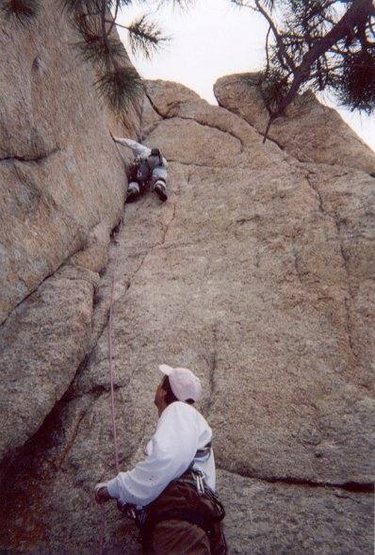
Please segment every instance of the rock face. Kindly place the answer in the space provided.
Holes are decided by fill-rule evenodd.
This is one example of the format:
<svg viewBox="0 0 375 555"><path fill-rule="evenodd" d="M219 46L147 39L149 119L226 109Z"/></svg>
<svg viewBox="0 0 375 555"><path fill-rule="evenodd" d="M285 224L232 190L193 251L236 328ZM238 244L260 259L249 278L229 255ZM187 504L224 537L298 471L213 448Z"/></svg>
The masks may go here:
<svg viewBox="0 0 375 555"><path fill-rule="evenodd" d="M99 272L106 266L111 230L121 218L125 187L124 163L110 136L109 130L116 134L116 123L100 102L94 87L95 72L92 66L83 62L75 44L78 39L60 4L46 0L40 4L38 16L22 27L0 15L0 65L1 69L0 138L0 292L0 366L1 370L0 407L2 418L0 440L0 459L20 446L38 430L44 419L67 389L89 346L95 289L99 281ZM134 134L139 127L139 114L135 105L128 114L127 128L120 132Z"/></svg>
<svg viewBox="0 0 375 555"><path fill-rule="evenodd" d="M94 86L95 74L93 66L81 62L75 44L78 40L61 9L54 2L44 1L41 6L41 12L29 25L18 27L13 21L1 20L0 62L2 70L0 120L1 133L0 148L3 217L1 223L1 289L0 322L4 320L13 308L73 254L86 248L88 243L106 242L105 236L118 219L124 192L123 163L110 137L108 118L100 106ZM105 260L92 261L92 270L97 271L105 264Z"/></svg>
<svg viewBox="0 0 375 555"><path fill-rule="evenodd" d="M159 146L170 163L169 200L163 205L152 193L125 208L124 223L111 242L109 263L99 277L104 264L92 265L92 243L69 259L60 258L60 269L44 281L42 272L37 289L12 311L1 328L4 364L5 414L13 429L5 423L0 542L4 552L43 552L94 553L102 543L105 553L140 553L135 527L108 504L101 512L93 503L93 484L114 475L114 451L111 428L108 325L108 313L113 287L112 324L115 371L116 415L121 468L128 468L142 457L143 448L155 425L154 391L159 379L157 364L187 365L201 377L206 394L199 406L215 432L214 447L219 468L218 489L227 509L226 529L231 553L372 553L372 483L370 423L374 405L371 366L373 358L373 297L370 267L371 227L369 201L374 179L357 166L367 161L368 151L359 151L354 167L300 160L270 140L263 146L261 133L244 118L223 108L211 106L181 85L156 81L148 83L140 120L139 133L147 144ZM107 137L113 163L109 166L119 181L122 170L119 155ZM122 208L122 192L104 218L113 226ZM88 206L104 202L94 186ZM11 397L24 403L28 389L30 402L17 411ZM103 176L104 190L115 185L112 175ZM103 171L102 161L94 155L97 172ZM39 261L22 250L25 260ZM75 215L74 199L67 204ZM10 255L19 247L9 243Z"/></svg>
<svg viewBox="0 0 375 555"><path fill-rule="evenodd" d="M309 90L302 95L288 108L286 116L278 118L270 128L269 139L274 141L283 149L290 153L300 161L330 164L360 169L371 174L375 174L375 154L345 123L337 112L321 104ZM244 73L222 77L215 84L214 89L215 95L220 105L241 116L263 135L267 125L268 115L259 90L259 74Z"/></svg>

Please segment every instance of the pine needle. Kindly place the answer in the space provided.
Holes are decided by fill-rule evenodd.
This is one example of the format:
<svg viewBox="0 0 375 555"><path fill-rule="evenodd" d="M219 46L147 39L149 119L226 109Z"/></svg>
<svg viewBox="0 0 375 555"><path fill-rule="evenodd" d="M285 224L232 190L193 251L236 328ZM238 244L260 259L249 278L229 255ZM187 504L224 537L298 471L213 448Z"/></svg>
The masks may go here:
<svg viewBox="0 0 375 555"><path fill-rule="evenodd" d="M94 62L99 66L108 67L113 65L113 61L126 63L128 60L123 44L116 38L106 38L99 34L95 35L85 36L84 40L77 43L77 45L80 49L85 60Z"/></svg>
<svg viewBox="0 0 375 555"><path fill-rule="evenodd" d="M40 8L39 0L0 0L0 13L4 15L8 19L14 19L17 23L24 24L28 23L30 20L36 16Z"/></svg>
<svg viewBox="0 0 375 555"><path fill-rule="evenodd" d="M127 27L129 34L129 42L133 54L136 54L139 50L148 59L160 48L161 44L169 40L169 38L162 35L161 31L157 24L148 20L146 15L142 15L139 19L136 20Z"/></svg>
<svg viewBox="0 0 375 555"><path fill-rule="evenodd" d="M134 67L120 67L112 71L107 71L96 81L96 87L101 98L102 98L108 103L110 108L116 113L119 113L126 110L132 102L138 99L143 93L143 84L141 79Z"/></svg>
<svg viewBox="0 0 375 555"><path fill-rule="evenodd" d="M362 51L349 55L344 61L342 73L342 78L339 82L337 88L339 100L343 105L347 106L352 110L365 111L369 116L375 109L375 48L372 48L373 52Z"/></svg>

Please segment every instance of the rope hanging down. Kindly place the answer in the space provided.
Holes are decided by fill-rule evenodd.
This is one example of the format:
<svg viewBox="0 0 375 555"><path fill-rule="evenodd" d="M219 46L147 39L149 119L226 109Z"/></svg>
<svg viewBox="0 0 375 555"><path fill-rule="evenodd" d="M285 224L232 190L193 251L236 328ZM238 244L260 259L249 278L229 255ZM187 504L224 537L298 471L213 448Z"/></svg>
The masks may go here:
<svg viewBox="0 0 375 555"><path fill-rule="evenodd" d="M120 470L119 461L118 444L116 424L115 396L114 393L114 374L113 347L112 336L113 338L113 315L114 293L116 278L116 274L118 262L118 252L116 249L114 259L114 264L111 283L111 289L109 310L108 333L108 349L110 376L111 417L112 423L112 431L114 444L115 466L117 475ZM100 546L99 550L101 555L104 555L104 548L106 532L106 523L104 513L102 513L101 526L101 530L99 542ZM121 218L114 235L118 235L120 233L123 223L123 218ZM117 240L114 236L114 242L117 246ZM109 132L112 138L114 138L110 130Z"/></svg>
<svg viewBox="0 0 375 555"><path fill-rule="evenodd" d="M108 334L109 363L110 371L110 381L111 403L111 410L112 428L115 456L115 463L116 473L118 474L120 470L119 463L118 445L116 423L116 418L114 388L114 373L113 350L113 345L112 341L113 333L113 315L114 291L116 280L116 274L118 262L118 251L116 248L114 259L114 264L112 276L110 302L109 311ZM120 221L114 233L114 242L116 246L117 244L116 234L117 236L120 232L123 224L123 217L121 217ZM110 130L109 132L113 140L114 138Z"/></svg>
<svg viewBox="0 0 375 555"><path fill-rule="evenodd" d="M114 452L116 473L118 474L120 470L119 463L118 445L116 423L115 397L114 394L114 375L115 367L113 357L113 344L112 340L113 334L113 315L114 293L116 279L116 275L118 259L118 251L116 250L114 258L114 266L112 275L109 311L108 332L108 353L109 359L110 381L111 414L113 440L114 442ZM104 512L104 505L102 509L101 526L99 540L99 551L100 555L104 555L104 549L106 533L106 522ZM122 223L121 219L117 233L119 233ZM117 242L115 238L115 245Z"/></svg>
<svg viewBox="0 0 375 555"><path fill-rule="evenodd" d="M116 473L119 474L119 462L118 447L115 411L114 384L114 373L113 350L112 338L113 334L113 313L114 291L116 280L116 275L118 260L118 251L116 248L114 259L114 266L112 276L111 290L109 312L108 335L109 360L110 374L111 409L112 429L115 454L115 463ZM114 234L114 243L117 245L116 235L120 234L123 222L123 218L122 216ZM110 134L113 140L113 136L110 130Z"/></svg>
<svg viewBox="0 0 375 555"><path fill-rule="evenodd" d="M108 338L109 356L110 378L111 406L112 431L114 444L115 456L115 463L116 473L119 473L119 465L118 444L117 437L115 404L114 391L114 372L113 349L112 337L113 325L113 313L114 291L116 276L118 254L116 250L114 261L114 267L112 277L110 301L109 312Z"/></svg>

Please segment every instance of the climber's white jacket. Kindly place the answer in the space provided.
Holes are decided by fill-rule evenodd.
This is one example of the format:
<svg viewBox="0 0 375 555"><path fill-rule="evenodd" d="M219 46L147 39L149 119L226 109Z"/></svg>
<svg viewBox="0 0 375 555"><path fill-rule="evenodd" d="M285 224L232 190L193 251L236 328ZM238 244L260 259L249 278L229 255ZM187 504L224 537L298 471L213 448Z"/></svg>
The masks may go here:
<svg viewBox="0 0 375 555"><path fill-rule="evenodd" d="M131 471L119 473L115 479L103 484L107 487L109 494L123 503L133 504L140 508L147 505L157 498L172 480L181 476L194 460L194 468L201 470L205 475L206 482L214 491L216 476L214 456L212 447L204 459L195 459L196 452L206 446L212 440L212 431L205 419L194 407L184 402L176 401L166 407L159 418L156 431L146 448L146 458L135 466Z"/></svg>
<svg viewBox="0 0 375 555"><path fill-rule="evenodd" d="M132 150L135 157L136 161L147 160L153 176L154 181L160 178L166 181L167 177L167 173L168 165L167 160L163 156L161 157L162 163L160 166L159 160L152 156L151 155L151 148L141 144L131 139L123 138L113 137L116 142L124 146L128 146Z"/></svg>

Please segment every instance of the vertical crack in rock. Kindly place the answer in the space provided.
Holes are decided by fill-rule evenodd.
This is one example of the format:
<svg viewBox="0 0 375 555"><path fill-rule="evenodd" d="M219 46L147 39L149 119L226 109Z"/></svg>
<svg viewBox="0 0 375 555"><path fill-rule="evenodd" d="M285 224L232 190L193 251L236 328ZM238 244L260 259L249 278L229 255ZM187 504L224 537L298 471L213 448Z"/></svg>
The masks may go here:
<svg viewBox="0 0 375 555"><path fill-rule="evenodd" d="M177 205L176 201L173 206L172 215L169 221L164 227L163 232L163 236L161 242L160 242L153 247L154 248L158 246L164 246L166 239L167 234L170 228L173 223L176 216L176 211Z"/></svg>
<svg viewBox="0 0 375 555"><path fill-rule="evenodd" d="M79 415L71 433L70 437L68 439L66 444L63 449L61 454L55 459L51 461L51 463L55 469L57 471L61 469L74 444L80 430L81 424L84 419L95 403L98 396L97 394Z"/></svg>
<svg viewBox="0 0 375 555"><path fill-rule="evenodd" d="M315 173L308 170L308 172L305 177L306 177L307 182L310 187L314 192L318 200L319 208L319 209L322 214L326 214L325 209L324 211L323 200L320 191L313 185L313 181L310 178L311 175L315 175L313 174Z"/></svg>
<svg viewBox="0 0 375 555"><path fill-rule="evenodd" d="M175 202L173 206L172 212L172 216L167 224L162 225L162 236L161 240L151 245L150 249L144 254L141 261L129 279L126 289L125 293L115 302L117 302L124 298L131 286L136 276L141 270L148 256L153 253L155 249L159 247L163 247L165 243L167 234L171 225L172 225L174 218L175 220L177 203Z"/></svg>
<svg viewBox="0 0 375 555"><path fill-rule="evenodd" d="M257 249L255 255L255 265L258 270L260 267L261 255L259 251L259 249Z"/></svg>
<svg viewBox="0 0 375 555"><path fill-rule="evenodd" d="M352 327L351 310L350 303L349 299L345 298L346 319L346 323L349 346L354 357L358 360L358 354L356 349L355 348L352 333Z"/></svg>
<svg viewBox="0 0 375 555"><path fill-rule="evenodd" d="M344 248L341 229L342 225L341 221L337 213L331 212L325 209L322 196L319 190L313 183L313 180L309 177L314 175L313 171L307 169L306 179L307 183L314 192L318 201L319 209L322 214L332 219L337 231L337 238L345 272L347 277L347 287L349 298L345 298L344 303L346 318L346 331L350 350L354 358L358 361L358 353L354 345L352 330L351 303L354 299L354 295L351 280L349 264L349 257ZM332 176L332 179L342 177L348 174L348 171Z"/></svg>
<svg viewBox="0 0 375 555"><path fill-rule="evenodd" d="M189 185L191 181L193 173L193 170L191 169L189 169L186 180L187 184Z"/></svg>
<svg viewBox="0 0 375 555"><path fill-rule="evenodd" d="M345 250L344 246L341 239L342 233L341 229L342 227L342 223L340 217L335 213L332 217L334 218L334 222L337 230L338 239L339 237L340 250L344 265L344 268L347 276L348 284L348 290L352 299L354 298L354 295L351 283L351 279L349 265L349 257Z"/></svg>
<svg viewBox="0 0 375 555"><path fill-rule="evenodd" d="M306 273L302 271L301 267L300 257L298 252L294 246L292 250L293 256L293 260L296 273L297 277L301 284L304 284L305 280Z"/></svg>
<svg viewBox="0 0 375 555"><path fill-rule="evenodd" d="M172 216L166 224L161 223L162 234L162 238L158 241L151 245L147 252L143 256L140 262L132 274L127 281L124 294L115 301L120 302L125 296L128 292L131 287L133 282L137 275L141 270L147 258L155 249L159 247L163 247L165 243L167 234L176 216L177 200L173 203ZM117 245L119 241L118 237L122 231L121 226L114 241ZM143 115L140 122L143 127ZM141 135L142 133L142 127L141 128ZM108 319L109 317L109 311L108 313Z"/></svg>
<svg viewBox="0 0 375 555"><path fill-rule="evenodd" d="M349 259L348 255L345 250L341 237L341 220L336 213L335 219L335 223L340 244L340 250L341 254L344 264L344 268L347 276L348 290L350 297L345 299L346 327L349 345L352 353L355 359L358 360L359 356L354 344L352 329L351 303L354 299L354 294L352 286L349 265Z"/></svg>
<svg viewBox="0 0 375 555"><path fill-rule="evenodd" d="M206 415L209 415L213 404L217 388L216 381L217 359L217 348L218 340L217 335L218 331L218 327L217 323L215 323L212 330L213 339L212 344L212 348L211 352L209 356L204 356L208 367L209 372L208 381L209 391L209 395L207 400L204 406L204 411Z"/></svg>
<svg viewBox="0 0 375 555"><path fill-rule="evenodd" d="M123 299L132 285L132 283L134 280L136 276L140 271L143 266L146 259L154 247L153 245L148 252L145 253L137 267L132 274L127 282L125 293L115 302L118 302Z"/></svg>

